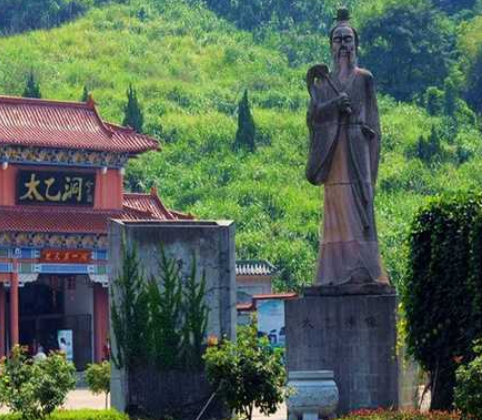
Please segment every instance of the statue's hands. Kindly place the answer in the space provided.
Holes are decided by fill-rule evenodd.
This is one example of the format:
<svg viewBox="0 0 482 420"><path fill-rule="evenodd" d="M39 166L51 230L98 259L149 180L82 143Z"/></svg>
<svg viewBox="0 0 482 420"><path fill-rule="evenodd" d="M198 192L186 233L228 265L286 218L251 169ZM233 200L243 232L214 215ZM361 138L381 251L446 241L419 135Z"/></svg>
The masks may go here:
<svg viewBox="0 0 482 420"><path fill-rule="evenodd" d="M338 108L342 114L351 114L352 111L351 102L350 98L348 94L344 92L341 92L339 96L336 99L336 103L338 107Z"/></svg>

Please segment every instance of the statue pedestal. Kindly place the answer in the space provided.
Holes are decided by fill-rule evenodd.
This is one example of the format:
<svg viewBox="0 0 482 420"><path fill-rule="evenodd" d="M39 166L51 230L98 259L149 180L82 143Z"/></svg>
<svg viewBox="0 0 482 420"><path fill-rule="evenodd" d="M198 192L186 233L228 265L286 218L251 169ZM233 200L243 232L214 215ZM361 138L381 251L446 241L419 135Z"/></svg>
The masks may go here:
<svg viewBox="0 0 482 420"><path fill-rule="evenodd" d="M285 309L287 360L288 371L333 370L335 381L339 389L340 397L338 408L339 415L358 409L365 408L391 407L395 408L413 406L416 400L416 369L410 365L404 370L400 359L396 353L397 295L392 287L373 285L351 285L334 287L315 287L307 288L303 297L285 302Z"/></svg>

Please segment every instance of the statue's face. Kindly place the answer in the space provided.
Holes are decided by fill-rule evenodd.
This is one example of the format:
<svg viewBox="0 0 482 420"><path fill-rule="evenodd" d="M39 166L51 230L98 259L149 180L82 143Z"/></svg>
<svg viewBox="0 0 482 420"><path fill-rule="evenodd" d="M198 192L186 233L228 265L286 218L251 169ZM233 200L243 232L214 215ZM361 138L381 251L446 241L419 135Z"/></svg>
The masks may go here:
<svg viewBox="0 0 482 420"><path fill-rule="evenodd" d="M348 26L341 26L336 28L332 36L332 53L334 60L339 61L345 59L351 63L356 57L356 51L355 34L352 28Z"/></svg>

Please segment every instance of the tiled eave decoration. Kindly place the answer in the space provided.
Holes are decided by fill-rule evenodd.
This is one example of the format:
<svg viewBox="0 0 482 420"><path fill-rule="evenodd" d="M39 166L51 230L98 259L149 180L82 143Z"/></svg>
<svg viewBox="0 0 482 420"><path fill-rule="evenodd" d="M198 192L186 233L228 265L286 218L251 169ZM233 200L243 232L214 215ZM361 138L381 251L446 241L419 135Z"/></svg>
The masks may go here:
<svg viewBox="0 0 482 420"><path fill-rule="evenodd" d="M44 233L26 233L20 232L16 233L6 232L0 232L0 246L23 247L32 247L64 249L104 249L108 247L108 239L107 235L99 234L66 234Z"/></svg>
<svg viewBox="0 0 482 420"><path fill-rule="evenodd" d="M124 167L129 157L129 153L120 153L104 152L84 150L74 150L54 148L32 147L5 145L0 145L0 161L3 162L29 164L58 165L65 166L105 167L116 168Z"/></svg>

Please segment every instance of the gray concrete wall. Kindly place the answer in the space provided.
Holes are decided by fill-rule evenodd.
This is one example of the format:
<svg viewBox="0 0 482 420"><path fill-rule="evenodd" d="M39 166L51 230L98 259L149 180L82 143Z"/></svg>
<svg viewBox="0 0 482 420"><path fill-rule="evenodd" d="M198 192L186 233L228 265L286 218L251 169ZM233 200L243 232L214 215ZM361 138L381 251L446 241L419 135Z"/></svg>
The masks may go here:
<svg viewBox="0 0 482 420"><path fill-rule="evenodd" d="M195 255L198 275L204 271L206 273L207 289L206 301L210 309L208 323L208 335L214 334L219 337L225 336L231 339L235 339L236 317L235 249L235 228L233 222L205 222L201 221L124 223L112 221L109 226L109 277L112 288L112 281L119 276L122 262L122 241L124 240L127 246L133 246L137 248L142 267L147 277L159 275L158 268L159 245L163 247L168 256L179 260L182 274L189 274L193 255ZM118 409L125 410L127 390L125 372L114 369L112 373L111 389L112 395L112 405ZM115 337L111 331L111 345L114 353L116 350Z"/></svg>
<svg viewBox="0 0 482 420"><path fill-rule="evenodd" d="M346 295L344 296L312 296L286 301L285 305L288 370L333 370L340 393L339 413L343 414L353 410L362 408L395 407L406 405L406 401L402 401L402 392L407 399L410 380L402 381L401 364L396 353L396 343L397 297L393 295Z"/></svg>

